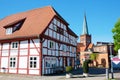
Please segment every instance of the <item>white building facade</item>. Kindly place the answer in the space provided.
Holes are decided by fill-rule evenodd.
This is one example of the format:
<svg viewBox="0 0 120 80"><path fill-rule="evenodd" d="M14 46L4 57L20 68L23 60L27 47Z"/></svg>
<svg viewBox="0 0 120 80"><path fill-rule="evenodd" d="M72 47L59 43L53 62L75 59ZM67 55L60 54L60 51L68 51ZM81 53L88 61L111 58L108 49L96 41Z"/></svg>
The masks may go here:
<svg viewBox="0 0 120 80"><path fill-rule="evenodd" d="M21 74L34 75L38 75L51 74L56 72L58 68L60 68L64 70L66 66L72 66L74 69L76 65L75 63L76 59L76 51L77 41L77 37L68 26L64 20L57 16L53 16L49 23L42 32L39 36L35 36L23 37L19 36L18 32L22 31L22 27L24 27L25 23L26 21L27 23L27 17L25 20L21 28L14 32L14 28L10 26L9 27L5 27L6 32L4 33L8 36L7 37L6 39L1 37L0 42L0 72L9 73ZM21 20L14 23L15 25L17 24L18 26ZM17 38L13 38L14 34L17 35ZM33 33L36 32L38 31L33 31ZM49 8L53 10L50 6ZM32 32L28 34L32 34ZM32 30L35 28L31 29Z"/></svg>

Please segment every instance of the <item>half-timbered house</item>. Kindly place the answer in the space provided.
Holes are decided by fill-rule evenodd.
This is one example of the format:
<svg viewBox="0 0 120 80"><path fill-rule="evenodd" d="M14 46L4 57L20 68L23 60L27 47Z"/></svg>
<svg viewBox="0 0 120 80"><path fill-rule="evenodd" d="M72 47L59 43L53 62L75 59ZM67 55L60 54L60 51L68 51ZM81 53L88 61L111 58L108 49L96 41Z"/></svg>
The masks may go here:
<svg viewBox="0 0 120 80"><path fill-rule="evenodd" d="M36 9L11 15L6 17L1 20L0 21L0 72L9 73L21 74L36 75L50 74L55 72L57 69L64 68L67 66L71 66L75 68L76 50L77 40L77 36L68 26L69 24L54 10L51 6L47 6L45 7Z"/></svg>

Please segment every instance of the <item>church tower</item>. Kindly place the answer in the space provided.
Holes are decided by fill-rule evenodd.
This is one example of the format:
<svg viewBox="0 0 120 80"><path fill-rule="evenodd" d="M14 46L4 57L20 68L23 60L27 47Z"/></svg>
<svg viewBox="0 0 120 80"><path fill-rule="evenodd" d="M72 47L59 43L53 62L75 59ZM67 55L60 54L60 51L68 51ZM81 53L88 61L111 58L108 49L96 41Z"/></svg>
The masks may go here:
<svg viewBox="0 0 120 80"><path fill-rule="evenodd" d="M86 18L86 14L84 14L84 18L83 25L82 35L80 35L80 43L84 43L82 44L87 47L91 42L91 35L89 35L87 22Z"/></svg>

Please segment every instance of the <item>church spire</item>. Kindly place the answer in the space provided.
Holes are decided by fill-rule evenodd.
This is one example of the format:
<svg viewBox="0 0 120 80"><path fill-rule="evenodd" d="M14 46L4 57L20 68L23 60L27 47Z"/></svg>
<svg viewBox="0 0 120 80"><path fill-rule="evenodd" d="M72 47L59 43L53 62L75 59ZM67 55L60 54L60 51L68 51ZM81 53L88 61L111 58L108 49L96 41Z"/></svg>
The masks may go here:
<svg viewBox="0 0 120 80"><path fill-rule="evenodd" d="M83 25L83 30L82 35L86 34L89 35L87 23L86 16L85 12L84 14L84 18Z"/></svg>

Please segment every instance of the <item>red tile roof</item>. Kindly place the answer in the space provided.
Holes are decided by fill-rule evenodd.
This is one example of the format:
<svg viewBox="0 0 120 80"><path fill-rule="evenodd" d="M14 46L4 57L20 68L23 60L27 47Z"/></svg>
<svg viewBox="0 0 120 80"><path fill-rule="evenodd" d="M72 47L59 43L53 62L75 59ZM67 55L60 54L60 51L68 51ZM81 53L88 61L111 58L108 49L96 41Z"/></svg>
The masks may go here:
<svg viewBox="0 0 120 80"><path fill-rule="evenodd" d="M93 44L91 42L88 46L84 46L83 43L78 43L77 46L77 51L82 52L80 51L85 51L89 49L93 48Z"/></svg>
<svg viewBox="0 0 120 80"><path fill-rule="evenodd" d="M52 19L56 16L58 17L66 23L67 26L69 24L54 10L51 6L47 6L45 7L36 9L25 12L23 12L9 16L1 20L0 21L0 40L13 39L19 38L32 37L38 37L40 34L41 36L43 32L47 27ZM16 31L10 35L6 35L5 29L4 27L14 24L14 23L19 21L23 19L25 19L25 20L21 28L19 29L21 30ZM77 35L73 33L74 36L78 36Z"/></svg>
<svg viewBox="0 0 120 80"><path fill-rule="evenodd" d="M90 43L88 47L89 49L93 48L93 45L95 44Z"/></svg>

